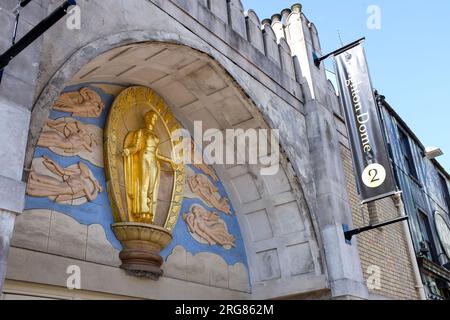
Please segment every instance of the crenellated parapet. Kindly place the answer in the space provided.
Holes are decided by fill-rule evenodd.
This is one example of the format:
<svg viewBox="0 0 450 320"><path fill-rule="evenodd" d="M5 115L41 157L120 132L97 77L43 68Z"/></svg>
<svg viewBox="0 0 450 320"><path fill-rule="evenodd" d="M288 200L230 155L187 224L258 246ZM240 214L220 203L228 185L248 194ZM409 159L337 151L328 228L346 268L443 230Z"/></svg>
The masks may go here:
<svg viewBox="0 0 450 320"><path fill-rule="evenodd" d="M280 14L275 14L269 19L261 20L254 10L250 9L245 12L241 0L200 0L196 1L176 0L171 1L181 7L205 26L212 27L212 23L210 18L205 12L205 10L210 12L217 18L214 24L215 26L219 22L224 25L219 29L230 28L233 34L242 40L237 43L230 43L234 48L239 50L238 44L243 41L247 42L257 51L265 56L270 62L261 64L262 69L266 66L271 75L277 74L298 82L303 83L304 81L300 66L296 66L298 61L292 51L286 35L286 19L285 11ZM275 72L273 68L268 66L273 64L280 69ZM250 53L248 58L253 60L255 56ZM228 41L231 39L224 39Z"/></svg>
<svg viewBox="0 0 450 320"><path fill-rule="evenodd" d="M249 10L245 12L247 28L247 38L250 43L259 51L264 54L265 52L264 42L263 37L261 31L261 22L259 18L254 10Z"/></svg>
<svg viewBox="0 0 450 320"><path fill-rule="evenodd" d="M263 20L262 30L263 32L263 36L265 48L265 52L266 56L274 62L281 67L281 63L279 46L277 42L277 38L275 33L270 24L270 20L266 19L267 20Z"/></svg>
<svg viewBox="0 0 450 320"><path fill-rule="evenodd" d="M261 69L270 76L276 78L286 78L297 82L303 85L304 96L299 98L313 98L326 103L329 92L324 67L317 68L314 64L314 54L321 56L321 48L318 33L315 25L302 13L302 5L297 3L279 13L273 14L270 18L261 20L253 9L245 10L240 0L200 0L196 1L176 0L170 0L181 7L202 24L218 35L217 29L222 30L230 30L232 35L226 32L224 41L228 43L248 59L254 62ZM247 43L259 53L265 56L268 61L264 62L264 58L254 54L250 50L246 50L242 43ZM212 16L207 14L208 10ZM222 26L217 26L218 22ZM289 88L282 84L285 88Z"/></svg>
<svg viewBox="0 0 450 320"><path fill-rule="evenodd" d="M298 58L301 70L309 85L311 97L316 99L326 105L327 96L330 92L328 89L324 66L316 67L313 58L314 54L321 56L321 48L318 33L314 24L308 20L302 11L302 4L294 4L291 8L283 10L282 13L284 24L284 31L286 39L290 47L293 56Z"/></svg>
<svg viewBox="0 0 450 320"><path fill-rule="evenodd" d="M229 16L228 20L233 30L237 33L242 37L246 39L247 37L246 23L245 21L244 8L240 0L227 0L228 18Z"/></svg>
<svg viewBox="0 0 450 320"><path fill-rule="evenodd" d="M284 27L282 20L281 21L282 17L280 14L273 14L271 18L271 25L276 35L278 41L279 43L280 39L285 38Z"/></svg>

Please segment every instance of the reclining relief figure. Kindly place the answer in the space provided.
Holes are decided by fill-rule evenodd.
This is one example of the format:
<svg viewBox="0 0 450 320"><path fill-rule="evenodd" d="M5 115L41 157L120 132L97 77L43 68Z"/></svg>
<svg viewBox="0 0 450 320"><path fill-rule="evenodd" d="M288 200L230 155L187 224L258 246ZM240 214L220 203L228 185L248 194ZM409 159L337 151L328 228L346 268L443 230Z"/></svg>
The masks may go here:
<svg viewBox="0 0 450 320"><path fill-rule="evenodd" d="M96 118L100 116L103 111L105 106L101 99L100 95L94 91L88 88L83 88L78 91L63 93L55 103L53 109L59 111L71 113L74 117Z"/></svg>
<svg viewBox="0 0 450 320"><path fill-rule="evenodd" d="M189 213L183 214L183 219L186 223L189 229L190 233L196 235L210 245L220 245L226 249L230 249L235 246L235 237L229 233L226 223L223 221L217 213L211 212L199 205L193 205Z"/></svg>
<svg viewBox="0 0 450 320"><path fill-rule="evenodd" d="M45 155L42 159L42 163L47 172L38 173L35 168L31 171L27 188L27 194L36 197L47 197L52 200L59 203L66 203L78 199L85 199L90 202L94 201L97 197L99 193L103 192L103 189L89 168L82 162L64 169Z"/></svg>
<svg viewBox="0 0 450 320"><path fill-rule="evenodd" d="M68 154L76 154L83 151L92 152L94 148L101 143L92 131L91 132L88 126L72 119L65 118L61 118L56 120L49 119L41 134L40 138L38 142L38 146L50 148L56 148L61 149Z"/></svg>

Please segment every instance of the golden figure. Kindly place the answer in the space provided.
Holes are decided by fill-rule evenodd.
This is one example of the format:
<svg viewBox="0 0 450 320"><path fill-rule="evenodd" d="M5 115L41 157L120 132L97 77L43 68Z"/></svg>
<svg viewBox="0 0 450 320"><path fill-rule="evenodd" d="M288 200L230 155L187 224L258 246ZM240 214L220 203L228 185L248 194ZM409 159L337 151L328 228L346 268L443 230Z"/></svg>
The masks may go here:
<svg viewBox="0 0 450 320"><path fill-rule="evenodd" d="M198 195L208 206L216 209L223 212L228 215L232 214L230 206L227 199L220 196L218 188L212 184L208 177L202 174L198 174L188 178L188 183L192 192Z"/></svg>
<svg viewBox="0 0 450 320"><path fill-rule="evenodd" d="M104 132L105 168L108 193L115 222L112 226L112 230L123 246L120 256L122 263L121 268L132 274L149 277L156 281L162 274L161 266L164 260L159 253L173 240L172 232L178 219L184 192L185 180L185 165L174 163L182 160L183 155L179 148L182 141L178 139L176 134L181 128L166 103L150 88L138 86L128 88L119 94L109 111L107 125Z"/></svg>
<svg viewBox="0 0 450 320"><path fill-rule="evenodd" d="M152 225L156 211L160 178L160 162L165 162L171 165L172 169L176 170L177 166L173 160L159 154L159 148L160 140L154 131L158 116L156 112L151 111L146 113L144 118L146 127L128 134L125 139L123 152L124 162L124 170L126 189L128 212L133 219L137 222L148 223Z"/></svg>
<svg viewBox="0 0 450 320"><path fill-rule="evenodd" d="M88 167L82 162L64 169L54 161L43 155L42 163L46 172L38 173L33 169L30 174L27 189L27 194L36 197L47 197L59 203L64 203L69 201L83 198L90 202L94 201L99 193L103 192L103 189Z"/></svg>
<svg viewBox="0 0 450 320"><path fill-rule="evenodd" d="M71 113L73 116L91 118L96 118L100 116L105 107L104 103L103 103L99 94L92 90L88 88L83 88L78 91L74 92L63 93L55 103L53 108L58 111L67 112Z"/></svg>
<svg viewBox="0 0 450 320"><path fill-rule="evenodd" d="M226 223L221 219L217 213L211 212L199 205L193 205L190 213L183 214L183 219L186 223L191 234L195 235L205 242L210 245L218 244L228 250L235 246L235 237L229 233Z"/></svg>

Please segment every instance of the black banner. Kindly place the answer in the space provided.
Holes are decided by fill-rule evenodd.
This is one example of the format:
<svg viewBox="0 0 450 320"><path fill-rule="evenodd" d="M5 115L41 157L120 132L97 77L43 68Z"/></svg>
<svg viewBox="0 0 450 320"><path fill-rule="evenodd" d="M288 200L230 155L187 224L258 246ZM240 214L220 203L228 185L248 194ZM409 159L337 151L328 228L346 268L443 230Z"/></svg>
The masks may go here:
<svg viewBox="0 0 450 320"><path fill-rule="evenodd" d="M387 197L397 192L396 186L380 122L379 112L377 107L366 61L364 49L360 42L349 48L345 48L334 56L341 97L343 103L348 131L351 144L357 183L363 204Z"/></svg>

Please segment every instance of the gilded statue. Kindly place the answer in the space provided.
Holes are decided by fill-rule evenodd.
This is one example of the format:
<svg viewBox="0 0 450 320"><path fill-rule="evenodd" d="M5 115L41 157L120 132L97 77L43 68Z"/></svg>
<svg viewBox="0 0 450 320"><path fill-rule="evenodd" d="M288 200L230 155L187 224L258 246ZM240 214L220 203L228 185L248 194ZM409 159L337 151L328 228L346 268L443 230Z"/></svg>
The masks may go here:
<svg viewBox="0 0 450 320"><path fill-rule="evenodd" d="M131 132L126 136L123 149L125 182L127 199L128 211L135 221L139 222L152 224L155 216L157 203L160 178L161 162L169 163L174 171L177 169L177 164L171 159L164 156L159 153L160 140L154 131L158 116L157 112L151 111L146 113L144 117L145 123L145 128Z"/></svg>
<svg viewBox="0 0 450 320"><path fill-rule="evenodd" d="M59 203L64 203L73 200L84 198L90 202L94 201L103 190L101 186L88 167L82 162L64 169L54 161L46 156L43 156L42 161L44 168L43 172L37 173L35 168L31 171L27 188L27 194L36 197L47 197Z"/></svg>
<svg viewBox="0 0 450 320"><path fill-rule="evenodd" d="M79 90L79 91L63 93L55 103L53 108L58 111L67 112L72 114L72 116L90 118L95 118L99 117L104 110L105 106L101 99L100 95L94 91L86 87Z"/></svg>
<svg viewBox="0 0 450 320"><path fill-rule="evenodd" d="M198 175L192 176L188 179L188 183L192 192L196 194L210 207L214 208L227 214L227 215L231 215L231 209L227 199L220 196L218 188L212 184L208 177L202 174L196 174Z"/></svg>
<svg viewBox="0 0 450 320"><path fill-rule="evenodd" d="M91 132L88 126L75 120L71 121L65 118L61 118L56 120L49 119L41 134L40 138L38 142L38 146L42 147L62 149L64 153L71 154L76 154L83 151L92 152L95 147L101 143L95 133Z"/></svg>
<svg viewBox="0 0 450 320"><path fill-rule="evenodd" d="M107 122L104 132L104 146L106 182L112 211L115 223L111 227L117 239L121 242L123 249L119 255L122 262L121 268L133 275L147 277L157 280L162 274L161 266L164 260L159 253L173 240L172 232L179 216L186 182L184 165L176 163L182 160L181 139L177 139L177 134L181 128L165 101L152 89L140 86L133 86L122 91L116 98L108 113Z"/></svg>
<svg viewBox="0 0 450 320"><path fill-rule="evenodd" d="M183 214L183 219L186 223L191 234L196 235L210 245L219 245L227 249L235 248L235 237L229 233L226 223L223 221L217 213L211 212L199 205L193 205L189 213Z"/></svg>

